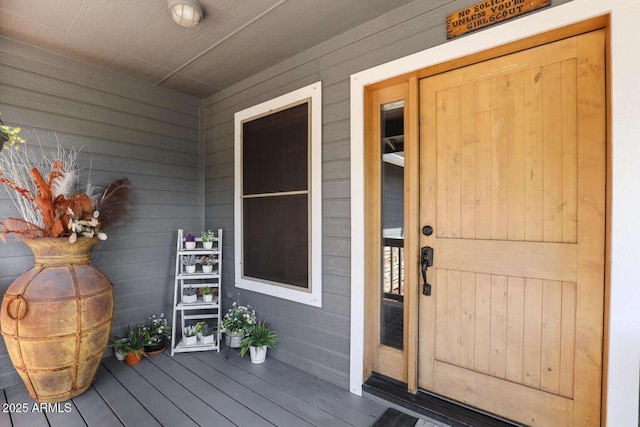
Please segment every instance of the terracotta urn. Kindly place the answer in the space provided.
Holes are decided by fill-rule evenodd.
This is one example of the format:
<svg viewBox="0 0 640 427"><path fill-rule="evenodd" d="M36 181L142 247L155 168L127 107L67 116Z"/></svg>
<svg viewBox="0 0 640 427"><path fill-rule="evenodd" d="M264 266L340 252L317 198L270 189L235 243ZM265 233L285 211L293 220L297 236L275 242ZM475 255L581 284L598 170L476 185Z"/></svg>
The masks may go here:
<svg viewBox="0 0 640 427"><path fill-rule="evenodd" d="M0 314L0 328L13 364L21 377L29 393L37 402L52 403L68 400L84 392L94 380L104 352L108 344L113 318L114 303L112 285L105 275L91 264L91 251L99 240L95 238L79 238L73 245L65 238L23 239L35 256L35 265L15 280L5 293Z"/></svg>

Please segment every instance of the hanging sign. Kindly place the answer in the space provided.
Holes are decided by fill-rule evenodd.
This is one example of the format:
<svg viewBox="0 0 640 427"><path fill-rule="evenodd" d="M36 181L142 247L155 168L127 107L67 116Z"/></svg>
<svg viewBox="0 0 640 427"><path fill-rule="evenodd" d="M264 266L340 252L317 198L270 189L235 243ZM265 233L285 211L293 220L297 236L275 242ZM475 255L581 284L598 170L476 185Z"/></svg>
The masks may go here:
<svg viewBox="0 0 640 427"><path fill-rule="evenodd" d="M551 5L551 0L486 0L469 7L447 15L447 40L487 26L510 19L531 11L547 6Z"/></svg>

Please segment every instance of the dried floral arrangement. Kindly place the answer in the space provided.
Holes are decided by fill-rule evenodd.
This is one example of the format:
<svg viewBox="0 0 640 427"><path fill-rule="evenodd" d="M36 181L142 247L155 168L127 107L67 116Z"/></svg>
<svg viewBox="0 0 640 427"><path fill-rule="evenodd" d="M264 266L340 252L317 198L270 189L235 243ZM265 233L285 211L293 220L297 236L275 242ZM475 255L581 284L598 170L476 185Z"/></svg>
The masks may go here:
<svg viewBox="0 0 640 427"><path fill-rule="evenodd" d="M0 231L0 239L6 243L7 234L12 233L26 238L47 237L69 237L69 242L73 243L80 237L97 237L104 241L107 237L104 230L121 224L127 218L131 187L128 179L124 178L113 181L101 192L97 192L88 180L85 186L81 187L79 183L81 172L77 161L78 151L74 149L66 150L58 144L57 148L48 154L41 146L38 157L27 148L18 150L17 146L0 152L0 182L5 184L12 201L23 218L9 218L0 224L4 231Z"/></svg>

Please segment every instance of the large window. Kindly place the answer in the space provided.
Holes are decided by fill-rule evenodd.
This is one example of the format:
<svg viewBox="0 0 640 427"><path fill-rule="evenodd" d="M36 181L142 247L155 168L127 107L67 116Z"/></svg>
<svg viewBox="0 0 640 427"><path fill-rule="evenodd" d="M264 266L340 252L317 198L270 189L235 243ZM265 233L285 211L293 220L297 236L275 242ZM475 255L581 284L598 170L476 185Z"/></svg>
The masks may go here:
<svg viewBox="0 0 640 427"><path fill-rule="evenodd" d="M321 307L321 124L321 82L309 86L239 112L235 116L235 258L237 287Z"/></svg>

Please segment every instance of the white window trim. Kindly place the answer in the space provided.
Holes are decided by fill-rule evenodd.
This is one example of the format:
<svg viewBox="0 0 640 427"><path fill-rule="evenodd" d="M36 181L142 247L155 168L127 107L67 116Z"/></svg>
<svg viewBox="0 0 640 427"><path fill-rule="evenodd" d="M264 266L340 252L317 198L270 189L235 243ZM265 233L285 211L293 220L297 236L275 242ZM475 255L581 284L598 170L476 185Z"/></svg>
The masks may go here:
<svg viewBox="0 0 640 427"><path fill-rule="evenodd" d="M318 307L322 307L322 199L321 195L322 183L322 152L321 117L322 105L321 92L322 86L320 81L305 87L235 113L234 124L234 231L235 253L235 287ZM265 114L299 102L309 98L311 107L310 158L310 208L308 213L310 217L310 253L309 276L310 290L300 290L282 285L275 285L243 277L242 272L242 229L242 122L250 118Z"/></svg>

